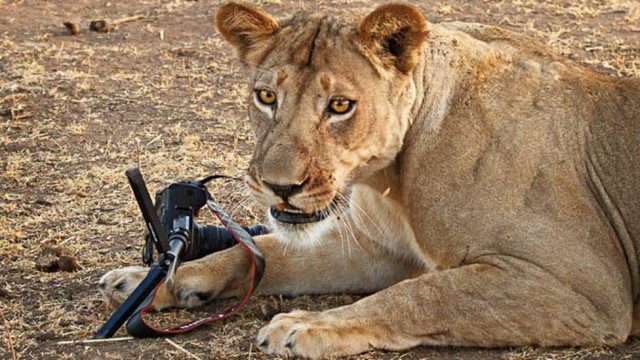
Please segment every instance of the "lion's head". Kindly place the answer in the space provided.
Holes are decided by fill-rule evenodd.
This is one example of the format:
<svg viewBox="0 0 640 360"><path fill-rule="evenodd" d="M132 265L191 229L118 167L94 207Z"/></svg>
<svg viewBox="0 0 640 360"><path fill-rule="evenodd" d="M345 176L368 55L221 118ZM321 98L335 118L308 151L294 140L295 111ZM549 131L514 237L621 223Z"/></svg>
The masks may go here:
<svg viewBox="0 0 640 360"><path fill-rule="evenodd" d="M247 93L251 123L256 139L256 144L248 173L248 184L258 202L268 208L272 223L280 237L291 240L304 233L306 242L320 229L340 212L352 186L392 163L402 146L404 134L411 122L412 106L417 95L411 75L420 58L423 43L427 36L425 19L419 10L409 5L392 4L380 7L362 19L346 22L335 17L301 13L281 22L259 9L243 4L229 3L222 6L216 14L216 25L223 37L236 49L241 61L251 70L250 87Z"/></svg>

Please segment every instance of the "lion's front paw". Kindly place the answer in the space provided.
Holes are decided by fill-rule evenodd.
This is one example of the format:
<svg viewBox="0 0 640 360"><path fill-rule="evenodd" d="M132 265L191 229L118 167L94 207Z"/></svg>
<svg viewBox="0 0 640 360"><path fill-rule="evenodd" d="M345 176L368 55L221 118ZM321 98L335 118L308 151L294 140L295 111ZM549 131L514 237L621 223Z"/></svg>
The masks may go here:
<svg viewBox="0 0 640 360"><path fill-rule="evenodd" d="M158 288L153 304L154 309L159 310L171 307L180 307L189 308L201 305L209 300L217 298L227 298L242 295L246 281L242 281L246 277L243 272L232 267L233 263L220 261L216 257L210 256L199 261L189 262L179 267L170 288L164 283ZM114 307L120 305L132 292L147 275L149 268L138 266L123 268L110 271L101 278L98 284L99 289L107 303ZM231 280L237 279L240 286L235 286Z"/></svg>
<svg viewBox="0 0 640 360"><path fill-rule="evenodd" d="M297 310L289 313L278 314L274 317L269 324L260 330L257 339L257 346L264 352L270 354L277 354L285 356L293 355L291 345L288 341L294 332L295 333L300 326L317 318L318 313Z"/></svg>
<svg viewBox="0 0 640 360"><path fill-rule="evenodd" d="M258 347L264 352L270 354L277 354L283 356L300 356L315 359L355 354L370 350L370 347L366 341L360 341L362 338L355 327L347 326L342 320L326 316L322 313L295 311L290 313L277 315L269 324L261 329L257 338Z"/></svg>
<svg viewBox="0 0 640 360"><path fill-rule="evenodd" d="M112 270L105 274L98 282L98 287L106 303L113 307L116 307L123 303L126 299L140 283L148 273L149 268L138 266L133 266L124 268ZM172 296L163 286L159 291L154 302L154 309L161 309L173 306L174 301Z"/></svg>
<svg viewBox="0 0 640 360"><path fill-rule="evenodd" d="M140 266L132 266L125 268L112 270L103 275L98 283L98 287L104 299L110 306L115 307L119 306L131 293L147 274L148 268Z"/></svg>

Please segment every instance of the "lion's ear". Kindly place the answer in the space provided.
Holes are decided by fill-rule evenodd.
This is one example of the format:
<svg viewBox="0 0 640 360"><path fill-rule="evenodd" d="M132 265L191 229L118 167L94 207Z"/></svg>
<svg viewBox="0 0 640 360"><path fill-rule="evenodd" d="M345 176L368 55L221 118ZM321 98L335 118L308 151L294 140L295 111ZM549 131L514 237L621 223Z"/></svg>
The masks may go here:
<svg viewBox="0 0 640 360"><path fill-rule="evenodd" d="M423 44L427 37L426 20L420 10L410 4L387 4L379 7L365 17L358 27L358 40L366 52L380 60L384 66L394 66L403 73L409 73L416 65L420 56Z"/></svg>
<svg viewBox="0 0 640 360"><path fill-rule="evenodd" d="M251 63L250 59L246 58L248 52L258 43L276 31L279 27L277 20L267 13L253 6L237 3L229 2L221 6L218 10L215 16L215 22L218 32L232 45L237 49L242 60Z"/></svg>

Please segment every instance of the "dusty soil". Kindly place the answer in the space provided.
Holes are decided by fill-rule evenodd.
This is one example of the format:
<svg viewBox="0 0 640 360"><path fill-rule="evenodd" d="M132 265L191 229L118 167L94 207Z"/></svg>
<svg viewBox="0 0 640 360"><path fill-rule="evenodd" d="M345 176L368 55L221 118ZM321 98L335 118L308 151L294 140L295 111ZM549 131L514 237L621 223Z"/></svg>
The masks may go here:
<svg viewBox="0 0 640 360"><path fill-rule="evenodd" d="M318 310L355 301L359 297L347 295L287 298L256 297L240 315L198 331L170 339L183 350L162 339L121 341L115 343L59 345L59 341L89 338L110 314L95 289L98 278L110 269L139 263L143 224L123 173L131 165L140 165L152 190L184 178L197 179L208 173L241 174L246 166L253 142L245 118L243 73L233 60L233 55L213 29L212 17L219 2L175 0L117 1L0 1L0 266L0 315L0 358L40 359L61 358L97 359L145 358L265 358L252 346L255 334L278 309L285 311L295 308ZM415 1L433 22L460 20L499 25L529 35L551 45L568 58L615 76L640 76L640 4L635 0L562 1L450 1ZM420 348L405 353L373 352L354 359L483 358L527 359L532 358L640 358L640 341L632 339L616 348L576 349L540 349L531 347L493 350L461 348ZM214 196L242 223L260 222L260 211L252 206L241 183L228 182L212 185ZM304 7L310 10L342 8L367 9L383 1L264 1L254 2L279 15L288 15ZM35 264L47 247L58 246L77 259L80 269L75 272L41 272ZM142 14L136 21L121 24L105 34L88 30L90 20L112 20ZM219 308L217 304L200 310L165 312L167 319L196 317ZM78 25L80 33L73 37L62 24L68 20Z"/></svg>

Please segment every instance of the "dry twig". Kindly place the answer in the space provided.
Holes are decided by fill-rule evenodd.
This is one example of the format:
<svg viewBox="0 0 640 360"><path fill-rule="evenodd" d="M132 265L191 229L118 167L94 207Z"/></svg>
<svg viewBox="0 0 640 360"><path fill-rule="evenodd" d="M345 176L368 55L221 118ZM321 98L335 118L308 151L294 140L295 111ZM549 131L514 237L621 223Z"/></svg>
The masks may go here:
<svg viewBox="0 0 640 360"><path fill-rule="evenodd" d="M181 346L174 342L169 339L165 339L165 341L177 349L183 352L192 358L200 360L200 358L194 354L190 352Z"/></svg>
<svg viewBox="0 0 640 360"><path fill-rule="evenodd" d="M17 94L12 94L4 96L0 96L0 104L10 101L14 102L23 98L27 95L23 93L15 93Z"/></svg>
<svg viewBox="0 0 640 360"><path fill-rule="evenodd" d="M5 318L2 309L0 309L0 316L2 319L3 325L5 329L7 336L7 338L8 346L11 352L13 360L16 360L17 358L10 331L8 323Z"/></svg>
<svg viewBox="0 0 640 360"><path fill-rule="evenodd" d="M55 344L59 345L80 344L88 344L97 343L112 342L125 341L130 340L135 338L131 337L116 337L116 338L94 339L86 339L74 340L60 341Z"/></svg>
<svg viewBox="0 0 640 360"><path fill-rule="evenodd" d="M139 20L145 18L148 14L139 14L137 15L129 16L121 18L108 22L105 20L97 20L91 21L90 25L90 29L94 31L101 32L108 32L114 29L117 25L125 23Z"/></svg>

